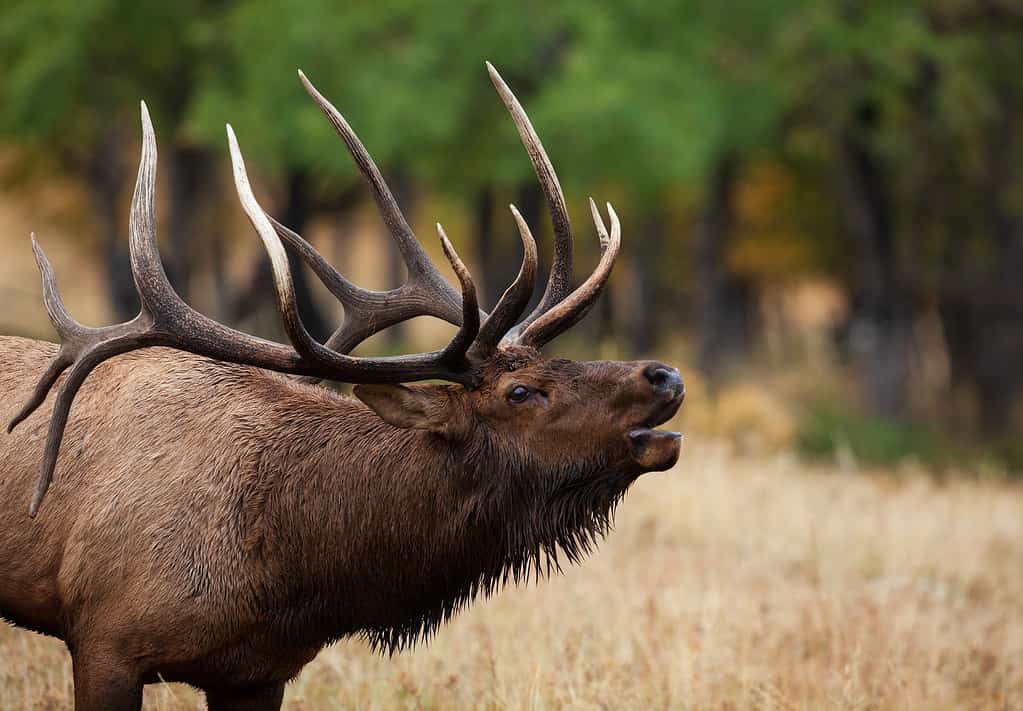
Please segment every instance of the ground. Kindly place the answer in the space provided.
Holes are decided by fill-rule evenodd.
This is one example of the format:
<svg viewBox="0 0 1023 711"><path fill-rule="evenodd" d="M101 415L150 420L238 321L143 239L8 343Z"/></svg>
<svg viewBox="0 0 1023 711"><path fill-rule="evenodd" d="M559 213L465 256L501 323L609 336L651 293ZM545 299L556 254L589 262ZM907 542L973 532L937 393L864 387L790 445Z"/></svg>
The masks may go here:
<svg viewBox="0 0 1023 711"><path fill-rule="evenodd" d="M619 510L617 529L594 557L558 578L525 588L511 589L459 616L427 646L389 658L373 654L361 641L344 642L323 652L288 689L286 709L944 709L1023 709L1023 487L1018 483L961 479L940 483L921 474L880 475L849 472L849 467L810 466L786 454L757 458L731 456L724 445L703 441L689 445L675 471L644 476ZM0 709L64 709L71 705L70 663L61 643L17 630L0 628ZM201 709L199 696L184 686L147 688L146 710Z"/></svg>

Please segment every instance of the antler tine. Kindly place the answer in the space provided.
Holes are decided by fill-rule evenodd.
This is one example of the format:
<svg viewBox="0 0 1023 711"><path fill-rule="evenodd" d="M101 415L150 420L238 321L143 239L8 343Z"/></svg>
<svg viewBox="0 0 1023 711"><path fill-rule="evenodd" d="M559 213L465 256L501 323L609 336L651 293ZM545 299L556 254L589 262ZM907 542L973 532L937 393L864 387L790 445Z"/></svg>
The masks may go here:
<svg viewBox="0 0 1023 711"><path fill-rule="evenodd" d="M462 294L462 325L459 330L442 353L442 358L457 363L464 363L466 354L478 336L480 328L480 318L475 285L470 273L458 255L439 222L436 226L441 242L442 248L453 269L460 283Z"/></svg>
<svg viewBox="0 0 1023 711"><path fill-rule="evenodd" d="M606 284L618 254L621 242L621 229L619 219L609 202L607 207L611 222L611 232L609 237L595 204L591 199L591 209L602 248L601 259L591 275L571 294L528 326L517 339L519 343L536 347L540 347L581 320L593 305Z"/></svg>
<svg viewBox="0 0 1023 711"><path fill-rule="evenodd" d="M32 249L42 278L44 306L51 323L62 339L70 339L76 324L65 309L57 287L53 269L41 248L33 231L31 236ZM63 344L57 355L51 362L37 384L30 398L8 424L7 433L12 432L15 427L32 413L43 402L51 387L60 375L73 361Z"/></svg>
<svg viewBox="0 0 1023 711"><path fill-rule="evenodd" d="M521 315L528 303L534 287L538 260L537 245L527 224L515 206L510 204L510 209L517 224L524 251L519 273L514 281L506 290L482 326L476 343L473 348L475 353L484 358L493 352Z"/></svg>
<svg viewBox="0 0 1023 711"><path fill-rule="evenodd" d="M551 215L554 233L554 250L549 277L543 296L532 312L514 329L513 334L520 333L530 324L563 299L571 291L573 241L570 222L563 192L552 164L526 113L514 94L491 63L486 64L491 80L512 117L545 196Z"/></svg>
<svg viewBox="0 0 1023 711"><path fill-rule="evenodd" d="M310 336L299 316L294 285L290 272L290 266L285 248L257 201L251 189L242 155L233 128L227 123L226 129L236 191L243 208L261 240L270 260L278 309L288 335L299 354L314 361L322 357L316 347L320 345Z"/></svg>
<svg viewBox="0 0 1023 711"><path fill-rule="evenodd" d="M606 251L610 243L610 238L605 225L603 219L593 198L589 197L588 201L592 217L597 231L600 244L601 255ZM610 211L610 205L608 202L608 207Z"/></svg>
<svg viewBox="0 0 1023 711"><path fill-rule="evenodd" d="M385 223L401 254L409 272L409 281L415 289L423 292L422 296L416 295L424 304L436 298L446 303L447 309L441 317L455 324L461 309L458 295L440 274L419 243L373 159L341 113L320 93L300 69L298 73L304 87L338 133L370 188Z"/></svg>

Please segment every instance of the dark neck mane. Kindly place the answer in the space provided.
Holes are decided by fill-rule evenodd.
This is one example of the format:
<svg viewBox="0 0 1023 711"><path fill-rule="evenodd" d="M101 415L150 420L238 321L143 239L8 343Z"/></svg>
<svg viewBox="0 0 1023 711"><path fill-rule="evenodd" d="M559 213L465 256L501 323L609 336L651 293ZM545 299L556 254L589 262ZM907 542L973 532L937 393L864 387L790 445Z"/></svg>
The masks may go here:
<svg viewBox="0 0 1023 711"><path fill-rule="evenodd" d="M573 470L552 470L521 456L505 456L482 436L469 445L453 444L429 433L391 428L358 402L334 399L332 411L319 414L311 407L307 419L290 404L289 421L303 425L302 447L292 446L268 463L279 483L271 524L281 532L281 552L291 580L286 598L301 600L310 630L295 631L303 638L316 633L326 642L355 633L365 636L374 647L392 652L428 638L438 626L479 596L488 597L509 582L537 581L561 570L562 561L579 562L611 528L614 509L634 477L610 470L602 463Z"/></svg>

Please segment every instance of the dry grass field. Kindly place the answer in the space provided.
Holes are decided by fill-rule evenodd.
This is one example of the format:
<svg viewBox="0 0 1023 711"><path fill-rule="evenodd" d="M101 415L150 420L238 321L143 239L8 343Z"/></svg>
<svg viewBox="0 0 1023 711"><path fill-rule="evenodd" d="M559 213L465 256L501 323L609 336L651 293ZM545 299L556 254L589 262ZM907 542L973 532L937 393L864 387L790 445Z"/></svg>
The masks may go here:
<svg viewBox="0 0 1023 711"><path fill-rule="evenodd" d="M700 441L688 447L675 471L642 478L619 510L617 531L586 564L538 586L508 590L462 614L426 647L389 658L374 655L360 641L347 641L327 650L288 688L287 709L1023 709L1023 489L1018 484L959 480L941 484L920 476L857 475L827 467L811 467L783 454L760 460L733 457L723 445ZM0 630L0 709L64 709L71 704L70 662L60 643L8 627ZM146 689L146 710L202 709L201 698L189 688L168 685Z"/></svg>

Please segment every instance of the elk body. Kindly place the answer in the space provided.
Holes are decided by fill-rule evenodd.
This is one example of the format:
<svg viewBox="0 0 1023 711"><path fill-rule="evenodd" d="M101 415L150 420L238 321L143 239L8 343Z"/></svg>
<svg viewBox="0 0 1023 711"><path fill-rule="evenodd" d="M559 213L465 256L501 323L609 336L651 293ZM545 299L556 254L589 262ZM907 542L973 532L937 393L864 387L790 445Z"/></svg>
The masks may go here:
<svg viewBox="0 0 1023 711"><path fill-rule="evenodd" d="M349 283L296 234L266 216L251 193L235 138L229 131L238 196L271 257L278 304L292 347L265 341L226 328L189 309L169 287L157 254L153 205L156 142L143 104L143 152L130 222L132 263L143 311L127 324L90 330L73 321L62 305L48 261L33 241L44 284L44 300L61 345L0 336L0 416L12 423L0 449L0 615L13 623L64 639L73 657L76 710L139 709L143 684L161 679L185 682L205 690L210 709L279 709L285 684L329 642L361 634L382 650L401 648L423 638L475 596L490 594L509 579L538 578L581 556L606 532L616 503L639 474L671 467L679 455L679 434L652 429L675 414L685 394L677 370L656 362L581 362L544 358L540 346L578 321L599 295L619 249L620 226L610 207L611 231L593 209L603 251L599 266L579 288L570 290L571 234L561 188L529 121L493 68L492 79L515 120L548 201L555 228L555 253L544 297L524 319L538 263L533 238L513 207L525 249L521 272L489 315L478 310L472 280L441 231L441 241L462 287L459 297L423 253L371 159L339 113L304 80L366 177L410 273L405 285L389 292L369 292ZM353 358L346 353L372 333L416 315L433 315L460 327L449 345L438 352L386 358ZM345 306L344 322L324 345L309 338L296 311L284 244L304 259ZM315 383L323 378L356 384L354 400ZM448 383L402 385L427 378Z"/></svg>

